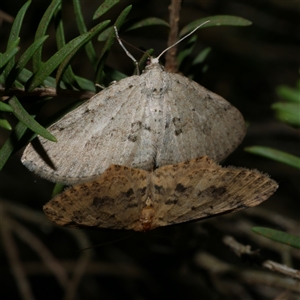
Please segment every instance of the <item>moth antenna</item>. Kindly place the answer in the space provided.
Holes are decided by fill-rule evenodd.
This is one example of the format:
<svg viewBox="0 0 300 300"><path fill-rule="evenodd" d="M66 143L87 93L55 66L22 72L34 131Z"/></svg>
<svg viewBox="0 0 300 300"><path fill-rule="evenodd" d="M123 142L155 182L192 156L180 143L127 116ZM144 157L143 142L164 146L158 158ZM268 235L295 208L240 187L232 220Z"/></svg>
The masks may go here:
<svg viewBox="0 0 300 300"><path fill-rule="evenodd" d="M161 56L167 51L173 47L178 44L189 36L191 35L202 26L208 23L209 22L211 21L209 20L208 20L203 23L199 25L193 30L188 34L183 37L175 43L164 50L155 58L152 58L151 62L154 63L158 63Z"/></svg>
<svg viewBox="0 0 300 300"><path fill-rule="evenodd" d="M133 61L136 66L136 71L137 75L140 75L138 64L137 60L135 59L125 47L122 42L119 36L117 27L115 26L114 25L114 29L115 31L116 37L120 45L123 49L128 57Z"/></svg>

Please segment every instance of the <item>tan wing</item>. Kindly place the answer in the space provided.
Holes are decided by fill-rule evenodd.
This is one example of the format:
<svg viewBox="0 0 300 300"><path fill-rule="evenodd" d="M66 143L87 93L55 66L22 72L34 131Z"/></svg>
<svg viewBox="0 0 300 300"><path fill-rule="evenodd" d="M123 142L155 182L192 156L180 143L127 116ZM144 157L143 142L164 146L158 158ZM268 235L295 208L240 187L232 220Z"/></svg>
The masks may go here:
<svg viewBox="0 0 300 300"><path fill-rule="evenodd" d="M254 170L250 170L243 168L237 168L231 167L223 168L211 162L206 156L186 163L182 163L175 166L166 166L156 170L152 179L153 186L151 187L151 191L156 215L153 221L153 227L169 225L209 217L213 215L229 212L237 211L246 208L256 206L270 197L278 187L277 183L266 175ZM207 168L203 163L205 159L207 163Z"/></svg>
<svg viewBox="0 0 300 300"><path fill-rule="evenodd" d="M122 166L112 165L101 175L95 180L85 183L72 186L54 198L43 207L45 213L50 220L59 225L70 227L93 227L119 229L132 229L138 221L148 193L149 172L137 169L133 169Z"/></svg>

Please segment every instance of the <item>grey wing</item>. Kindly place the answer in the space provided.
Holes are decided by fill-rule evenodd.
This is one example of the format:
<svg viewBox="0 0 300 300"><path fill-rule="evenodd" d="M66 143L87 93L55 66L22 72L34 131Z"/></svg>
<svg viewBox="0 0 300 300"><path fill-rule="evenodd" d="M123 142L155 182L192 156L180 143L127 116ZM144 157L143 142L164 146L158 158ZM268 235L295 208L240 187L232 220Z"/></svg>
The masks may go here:
<svg viewBox="0 0 300 300"><path fill-rule="evenodd" d="M45 213L49 219L58 225L69 227L92 227L118 229L132 229L139 220L140 214L145 202L145 194L148 182L148 172L141 170L128 168L122 166L112 165L101 175L92 181L72 186L48 202L43 208Z"/></svg>
<svg viewBox="0 0 300 300"><path fill-rule="evenodd" d="M167 118L166 127L158 149L158 155L157 160L159 166L176 163L205 155L218 162L230 154L241 142L246 132L243 118L240 112L228 102L217 94L209 91L195 82L178 74L169 74L171 79L170 84L171 88L165 96L166 111L170 112ZM173 146L171 150L170 144Z"/></svg>
<svg viewBox="0 0 300 300"><path fill-rule="evenodd" d="M143 129L141 121L144 117L145 104L138 87L141 79L138 75L125 79L109 87L101 92L48 128L51 133L57 138L58 142L54 143L40 137L36 139L26 148L22 157L22 163L32 171L51 181L73 184L87 181L96 177L112 164L117 164L136 167L147 168L153 165L153 147L144 141L151 140L149 131L141 134ZM136 150L143 143L145 156L136 156Z"/></svg>
<svg viewBox="0 0 300 300"><path fill-rule="evenodd" d="M197 169L197 163L193 162L193 166L184 168L179 167L174 174L171 166L164 167L157 170L153 179L154 185L159 185L160 178L164 178L164 183L160 190L154 188L152 192L157 208L156 219L155 223L159 226L169 225L193 220L206 218L214 215L236 211L257 205L269 198L275 191L278 187L277 183L266 175L254 170L230 167L226 168L205 167L199 166Z"/></svg>

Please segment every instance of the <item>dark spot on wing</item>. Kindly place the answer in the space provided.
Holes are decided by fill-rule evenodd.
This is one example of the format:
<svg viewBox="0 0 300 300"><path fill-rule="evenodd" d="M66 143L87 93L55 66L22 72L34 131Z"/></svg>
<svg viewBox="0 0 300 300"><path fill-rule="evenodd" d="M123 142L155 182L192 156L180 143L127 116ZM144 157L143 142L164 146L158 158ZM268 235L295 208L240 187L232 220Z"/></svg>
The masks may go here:
<svg viewBox="0 0 300 300"><path fill-rule="evenodd" d="M141 194L141 196L144 196L146 192L147 188L145 187L141 189L137 189L139 190L137 192Z"/></svg>
<svg viewBox="0 0 300 300"><path fill-rule="evenodd" d="M162 186L154 185L155 190L159 192L160 192L163 187Z"/></svg>
<svg viewBox="0 0 300 300"><path fill-rule="evenodd" d="M167 205L173 205L177 203L179 201L177 199L173 199L172 201L172 199L168 199L165 203Z"/></svg>
<svg viewBox="0 0 300 300"><path fill-rule="evenodd" d="M137 138L137 136L135 135L131 135L131 133L128 137L128 140L132 142L136 142Z"/></svg>
<svg viewBox="0 0 300 300"><path fill-rule="evenodd" d="M221 196L223 194L227 191L225 187L217 187L219 188L211 187L213 188L212 191L212 195L215 197Z"/></svg>
<svg viewBox="0 0 300 300"><path fill-rule="evenodd" d="M94 206L99 209L100 208L103 206L112 205L114 201L114 199L107 196L103 196L105 197L94 197L93 202L93 206Z"/></svg>
<svg viewBox="0 0 300 300"><path fill-rule="evenodd" d="M129 197L134 194L134 192L132 188L130 189L125 193L123 194L127 197Z"/></svg>
<svg viewBox="0 0 300 300"><path fill-rule="evenodd" d="M138 121L131 124L131 131L132 133L137 131L141 128L142 122L140 121Z"/></svg>
<svg viewBox="0 0 300 300"><path fill-rule="evenodd" d="M176 130L175 131L175 135L177 136L182 133L182 130L180 129Z"/></svg>
<svg viewBox="0 0 300 300"><path fill-rule="evenodd" d="M150 131L151 131L151 127L150 126L145 124L143 127L145 130Z"/></svg>
<svg viewBox="0 0 300 300"><path fill-rule="evenodd" d="M212 186L202 191L199 191L198 196L202 195L202 194L211 196L215 198L216 198L222 195L227 191L225 187L218 187L218 188L214 186Z"/></svg>
<svg viewBox="0 0 300 300"><path fill-rule="evenodd" d="M134 202L135 203L130 203L125 207L128 208L134 208L138 206L138 203Z"/></svg>
<svg viewBox="0 0 300 300"><path fill-rule="evenodd" d="M180 192L182 192L186 190L186 187L179 183L179 185L178 183L175 189L175 191Z"/></svg>

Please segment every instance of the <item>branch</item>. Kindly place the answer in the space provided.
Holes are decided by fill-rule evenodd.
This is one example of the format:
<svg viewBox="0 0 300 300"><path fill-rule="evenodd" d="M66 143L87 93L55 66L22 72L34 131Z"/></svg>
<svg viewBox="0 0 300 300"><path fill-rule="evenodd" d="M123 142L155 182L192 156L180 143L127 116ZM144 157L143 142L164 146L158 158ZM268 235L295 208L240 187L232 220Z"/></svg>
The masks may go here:
<svg viewBox="0 0 300 300"><path fill-rule="evenodd" d="M47 87L49 88L37 88L30 92L25 91L25 89L16 89L18 88L8 90L7 92L4 88L0 88L0 97L2 97L2 101L7 99L11 96L22 97L28 97L32 96L45 97L66 97L80 99L88 99L95 95L95 93L90 91L86 91L64 90L57 90L54 88Z"/></svg>
<svg viewBox="0 0 300 300"><path fill-rule="evenodd" d="M195 260L197 265L202 268L210 272L215 276L218 275L222 275L226 276L227 274L234 275L237 279L250 284L254 284L270 286L274 287L277 289L284 289L295 292L299 292L299 282L291 278L267 272L245 269L246 268L241 269L226 263L205 252L201 252L196 255Z"/></svg>
<svg viewBox="0 0 300 300"><path fill-rule="evenodd" d="M66 272L59 262L39 239L29 231L21 224L14 220L10 220L10 225L11 223L12 228L19 237L21 239L26 243L39 255L41 259L57 279L63 288L65 288L67 284L68 280L68 276Z"/></svg>
<svg viewBox="0 0 300 300"><path fill-rule="evenodd" d="M285 265L281 264L275 262L270 260L266 260L263 264L263 268L264 267L273 271L284 274L290 277L300 280L300 271L298 270L293 269Z"/></svg>
<svg viewBox="0 0 300 300"><path fill-rule="evenodd" d="M12 235L10 225L10 220L5 213L5 209L2 209L2 215L1 230L3 241L3 245L6 252L7 257L17 284L22 299L27 300L31 300L35 299L31 290L30 284L28 280L20 259L18 250L15 242Z"/></svg>
<svg viewBox="0 0 300 300"><path fill-rule="evenodd" d="M261 267L283 274L296 279L300 279L300 271L298 270L293 269L285 265L269 260L263 260L260 264ZM240 257L241 255L246 254L250 256L257 255L257 251L253 251L251 250L251 246L248 245L246 246L236 241L233 237L227 236L226 235L223 239L224 244L230 247L236 255Z"/></svg>
<svg viewBox="0 0 300 300"><path fill-rule="evenodd" d="M178 38L178 25L180 18L181 0L172 0L170 7L169 5L170 16L169 20L170 27L170 31L168 39L168 47L172 45L177 42ZM167 51L166 58L165 69L169 72L177 72L177 62L176 57L177 49L177 45Z"/></svg>

